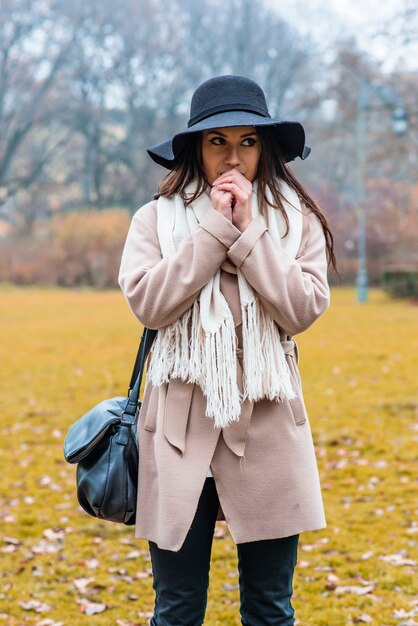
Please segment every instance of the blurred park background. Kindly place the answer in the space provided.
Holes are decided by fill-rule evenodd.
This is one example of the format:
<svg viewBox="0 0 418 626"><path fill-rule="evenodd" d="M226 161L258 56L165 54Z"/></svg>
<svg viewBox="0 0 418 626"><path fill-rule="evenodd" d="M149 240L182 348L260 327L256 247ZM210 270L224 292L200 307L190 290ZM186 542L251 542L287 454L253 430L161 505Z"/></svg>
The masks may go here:
<svg viewBox="0 0 418 626"><path fill-rule="evenodd" d="M196 0L88 0L1 0L0 11L0 280L21 284L45 283L69 286L115 287L121 250L133 211L150 199L164 170L153 163L146 153L146 147L164 140L186 125L191 94L200 82L218 73L240 73L255 79L264 87L273 117L302 121L312 153L305 163L297 159L291 166L327 213L334 231L343 284L353 284L357 279L359 250L362 257L366 240L369 283L379 286L385 271L415 271L417 266L418 204L418 4L409 0L369 0L367 15L360 0L308 1ZM339 284L334 274L329 280Z"/></svg>
<svg viewBox="0 0 418 626"><path fill-rule="evenodd" d="M334 233L341 280L331 272L331 307L306 334L297 337L303 386L316 449L328 526L319 532L302 534L294 583L297 626L339 626L366 623L375 626L418 626L416 477L418 430L416 382L417 358L418 179L418 6L415 0L368 0L367 7L359 0L259 0L118 0L0 0L0 399L0 477L0 626L147 626L153 609L153 589L147 542L133 538L133 529L89 518L75 502L75 469L63 460L63 441L70 424L104 398L125 394L141 330L117 286L120 257L132 214L151 197L164 170L150 161L145 148L167 138L186 124L191 94L199 83L215 74L240 72L264 86L272 116L302 121L312 153L306 161L291 164L300 180L324 208ZM240 623L236 551L225 524L219 521L215 534L207 626L236 626Z"/></svg>

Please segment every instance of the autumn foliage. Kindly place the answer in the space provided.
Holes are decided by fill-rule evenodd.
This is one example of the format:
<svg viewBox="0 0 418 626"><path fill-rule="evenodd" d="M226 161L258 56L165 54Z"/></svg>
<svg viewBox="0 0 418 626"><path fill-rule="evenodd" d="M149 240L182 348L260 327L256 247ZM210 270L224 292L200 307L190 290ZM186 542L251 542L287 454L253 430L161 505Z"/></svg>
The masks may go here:
<svg viewBox="0 0 418 626"><path fill-rule="evenodd" d="M30 236L11 237L1 243L0 280L7 281L22 285L38 283L70 287L93 286L100 288L116 287L121 254L131 218L126 210L118 209L96 210L90 209L77 211L64 215L58 215L40 225L34 234Z"/></svg>

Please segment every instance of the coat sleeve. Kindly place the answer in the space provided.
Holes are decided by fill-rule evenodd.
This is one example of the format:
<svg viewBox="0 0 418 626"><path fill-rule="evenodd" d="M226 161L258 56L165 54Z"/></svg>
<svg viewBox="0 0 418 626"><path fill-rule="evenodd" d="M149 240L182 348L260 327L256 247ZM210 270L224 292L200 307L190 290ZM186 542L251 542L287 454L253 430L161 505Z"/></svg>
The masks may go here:
<svg viewBox="0 0 418 626"><path fill-rule="evenodd" d="M118 282L133 313L143 325L154 330L171 324L187 310L198 296L203 286L212 278L226 258L228 249L241 234L239 230L219 212L212 208L208 210L195 232L182 241L175 254L167 258L162 258L157 232L156 204L154 200L138 210L133 217L128 233L121 259Z"/></svg>
<svg viewBox="0 0 418 626"><path fill-rule="evenodd" d="M330 294L327 277L326 241L321 224L315 213L310 211L308 214L304 213L304 224L301 244L296 259L291 257L284 249L277 249L265 227L257 220L252 221L239 239L230 247L228 255L258 294L263 305L283 331L292 336L305 330L325 311L329 304Z"/></svg>

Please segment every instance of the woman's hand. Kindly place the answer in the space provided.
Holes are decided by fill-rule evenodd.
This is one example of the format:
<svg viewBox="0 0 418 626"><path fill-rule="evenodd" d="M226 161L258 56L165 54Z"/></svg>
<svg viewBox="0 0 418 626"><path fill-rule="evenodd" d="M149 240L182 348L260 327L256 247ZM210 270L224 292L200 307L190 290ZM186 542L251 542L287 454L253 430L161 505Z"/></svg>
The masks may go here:
<svg viewBox="0 0 418 626"><path fill-rule="evenodd" d="M211 199L212 203L215 209L219 211L233 223L242 233L252 219L252 183L241 174L238 170L234 168L224 173L212 182Z"/></svg>

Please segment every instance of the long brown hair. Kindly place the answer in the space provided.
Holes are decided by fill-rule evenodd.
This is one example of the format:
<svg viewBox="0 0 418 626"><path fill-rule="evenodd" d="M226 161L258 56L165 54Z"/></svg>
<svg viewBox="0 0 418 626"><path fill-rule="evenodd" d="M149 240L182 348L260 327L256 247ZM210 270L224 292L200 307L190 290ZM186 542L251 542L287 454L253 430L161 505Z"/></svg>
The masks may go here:
<svg viewBox="0 0 418 626"><path fill-rule="evenodd" d="M289 229L289 220L283 205L284 197L280 190L280 180L285 181L297 194L306 207L315 213L321 224L325 236L327 253L328 265L333 267L338 274L334 249L334 240L326 218L322 209L296 178L286 163L282 149L270 128L255 127L261 142L261 152L256 179L258 183L258 197L259 209L262 214L266 216L266 207L269 203L266 192L267 186L270 190L273 200L271 206L281 211L286 223L286 235ZM203 193L208 184L205 178L201 158L201 144L202 132L197 133L191 133L189 141L179 155L172 170L163 178L154 197L156 199L161 196L170 197L179 194L187 207ZM191 196L187 196L185 191L188 184L195 178L196 182L196 192Z"/></svg>

